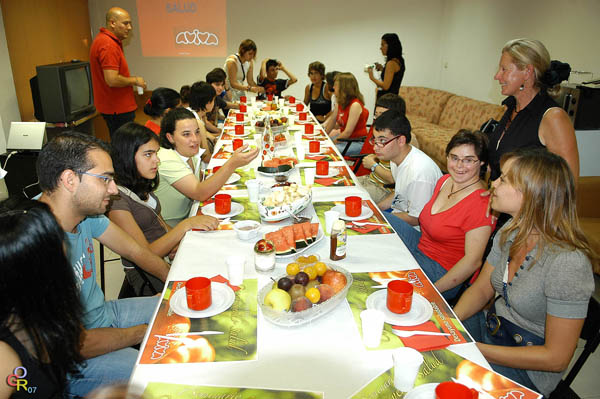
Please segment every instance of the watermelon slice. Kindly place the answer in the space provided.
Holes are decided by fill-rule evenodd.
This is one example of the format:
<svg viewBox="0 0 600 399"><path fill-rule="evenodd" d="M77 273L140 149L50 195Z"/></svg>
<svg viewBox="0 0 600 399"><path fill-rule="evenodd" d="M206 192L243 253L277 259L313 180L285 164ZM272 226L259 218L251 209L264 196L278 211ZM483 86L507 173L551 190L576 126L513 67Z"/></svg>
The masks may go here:
<svg viewBox="0 0 600 399"><path fill-rule="evenodd" d="M303 230L305 238L308 244L310 244L313 242L314 242L312 235L311 228L311 226L309 222L303 222L305 223L300 223L299 226L301 226Z"/></svg>
<svg viewBox="0 0 600 399"><path fill-rule="evenodd" d="M316 241L316 239L318 235L319 227L319 223L310 223L311 231L313 240Z"/></svg>
<svg viewBox="0 0 600 399"><path fill-rule="evenodd" d="M289 255L295 252L293 248L288 244L283 235L279 230L275 232L265 234L265 238L273 242L275 249L276 255Z"/></svg>
<svg viewBox="0 0 600 399"><path fill-rule="evenodd" d="M294 230L292 226L286 226L277 231L282 233L286 241L294 250L297 248L296 243L295 237Z"/></svg>
<svg viewBox="0 0 600 399"><path fill-rule="evenodd" d="M296 249L299 249L304 248L308 246L308 243L305 236L304 231L300 224L295 224L290 227L293 227L294 237L296 244Z"/></svg>

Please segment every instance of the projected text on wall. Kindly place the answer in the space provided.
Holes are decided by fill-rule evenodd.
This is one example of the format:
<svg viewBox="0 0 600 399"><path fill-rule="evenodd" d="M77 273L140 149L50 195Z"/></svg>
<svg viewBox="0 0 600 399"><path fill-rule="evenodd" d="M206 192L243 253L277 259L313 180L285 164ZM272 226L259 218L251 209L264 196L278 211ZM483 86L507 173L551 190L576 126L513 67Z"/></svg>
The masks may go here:
<svg viewBox="0 0 600 399"><path fill-rule="evenodd" d="M150 57L225 57L227 46L226 39L226 0L137 0L140 36L143 56Z"/></svg>

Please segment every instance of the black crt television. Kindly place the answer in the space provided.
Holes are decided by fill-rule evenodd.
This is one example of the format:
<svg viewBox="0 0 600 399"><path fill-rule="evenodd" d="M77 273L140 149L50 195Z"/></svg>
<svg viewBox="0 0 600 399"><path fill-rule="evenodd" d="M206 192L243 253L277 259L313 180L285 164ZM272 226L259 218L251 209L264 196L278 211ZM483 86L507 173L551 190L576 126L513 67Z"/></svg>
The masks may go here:
<svg viewBox="0 0 600 399"><path fill-rule="evenodd" d="M36 69L37 75L30 80L30 84L34 106L34 113L37 120L53 123L68 123L86 116L94 112L92 82L89 62L83 61L74 61L70 62L37 66Z"/></svg>

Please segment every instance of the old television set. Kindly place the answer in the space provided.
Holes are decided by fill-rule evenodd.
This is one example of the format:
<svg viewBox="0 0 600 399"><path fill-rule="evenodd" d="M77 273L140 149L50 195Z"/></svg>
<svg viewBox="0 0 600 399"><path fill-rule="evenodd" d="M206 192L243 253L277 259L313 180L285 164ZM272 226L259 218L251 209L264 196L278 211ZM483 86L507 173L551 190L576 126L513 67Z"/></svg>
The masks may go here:
<svg viewBox="0 0 600 399"><path fill-rule="evenodd" d="M36 66L37 75L30 80L30 84L34 106L35 117L40 121L55 123L68 123L80 119L96 111L93 102L93 92L89 62L81 61L73 61L70 62Z"/></svg>

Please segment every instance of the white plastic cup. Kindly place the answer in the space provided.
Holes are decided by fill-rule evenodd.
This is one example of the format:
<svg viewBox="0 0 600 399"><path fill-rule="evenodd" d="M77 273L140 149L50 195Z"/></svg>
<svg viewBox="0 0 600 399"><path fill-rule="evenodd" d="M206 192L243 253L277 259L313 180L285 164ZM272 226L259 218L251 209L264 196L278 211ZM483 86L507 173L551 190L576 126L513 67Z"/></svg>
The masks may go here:
<svg viewBox="0 0 600 399"><path fill-rule="evenodd" d="M234 255L230 256L226 259L228 275L228 279L230 284L236 286L240 286L243 282L244 273L246 260L244 256Z"/></svg>
<svg viewBox="0 0 600 399"><path fill-rule="evenodd" d="M261 186L261 182L257 179L246 180L246 188L247 186L249 200L252 202L258 202L259 200L259 195Z"/></svg>
<svg viewBox="0 0 600 399"><path fill-rule="evenodd" d="M362 324L363 343L368 348L376 348L379 346L383 330L385 317L383 312L375 309L367 309L360 313Z"/></svg>
<svg viewBox="0 0 600 399"><path fill-rule="evenodd" d="M409 392L413 387L420 368L423 362L423 357L421 353L412 348L406 347L398 348L392 351L392 355L394 366L394 384L395 388L403 392Z"/></svg>
<svg viewBox="0 0 600 399"><path fill-rule="evenodd" d="M278 104L280 108L283 108L285 103L285 98L281 97L278 100Z"/></svg>
<svg viewBox="0 0 600 399"><path fill-rule="evenodd" d="M254 106L256 102L256 97L257 97L255 93L247 93L247 98L249 98L250 102L251 105Z"/></svg>
<svg viewBox="0 0 600 399"><path fill-rule="evenodd" d="M312 167L306 167L308 168L304 168L304 172L305 182L306 185L313 185L314 183L316 172L316 168Z"/></svg>
<svg viewBox="0 0 600 399"><path fill-rule="evenodd" d="M326 233L329 234L331 233L332 227L335 221L339 219L340 213L336 211L330 211L332 210L324 212L326 229Z"/></svg>
<svg viewBox="0 0 600 399"><path fill-rule="evenodd" d="M293 126L295 121L295 115L293 114L289 114L288 116L288 120L289 126Z"/></svg>
<svg viewBox="0 0 600 399"><path fill-rule="evenodd" d="M144 93L144 88L140 86L136 86L136 88L138 95L143 95Z"/></svg>

